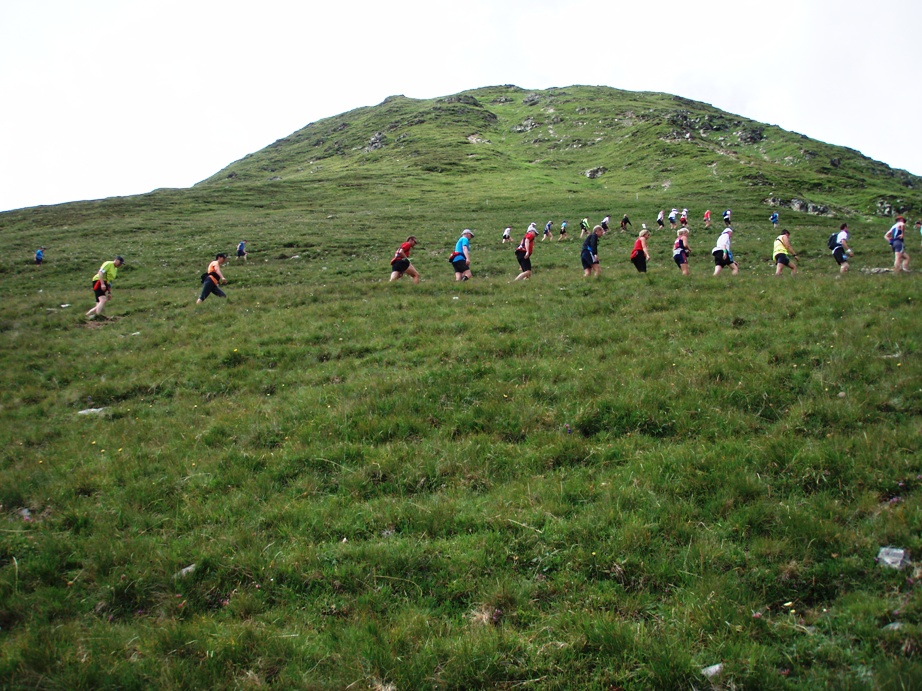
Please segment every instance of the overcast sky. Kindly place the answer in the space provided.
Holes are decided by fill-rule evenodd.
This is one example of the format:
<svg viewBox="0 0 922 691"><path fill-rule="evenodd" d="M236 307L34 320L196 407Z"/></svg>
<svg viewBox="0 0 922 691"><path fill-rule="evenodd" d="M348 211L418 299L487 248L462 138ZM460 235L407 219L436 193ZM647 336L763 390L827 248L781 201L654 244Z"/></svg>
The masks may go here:
<svg viewBox="0 0 922 691"><path fill-rule="evenodd" d="M429 99L487 85L514 84L531 90L582 84L672 93L838 145L846 145L894 167L922 175L922 139L916 131L922 106L919 51L913 34L922 24L922 1L882 0L858 3L836 0L776 0L772 2L646 0L392 0L388 2L337 0L1 0L0 17L0 210L143 193L162 187L187 187L313 121L379 102L393 94Z"/></svg>

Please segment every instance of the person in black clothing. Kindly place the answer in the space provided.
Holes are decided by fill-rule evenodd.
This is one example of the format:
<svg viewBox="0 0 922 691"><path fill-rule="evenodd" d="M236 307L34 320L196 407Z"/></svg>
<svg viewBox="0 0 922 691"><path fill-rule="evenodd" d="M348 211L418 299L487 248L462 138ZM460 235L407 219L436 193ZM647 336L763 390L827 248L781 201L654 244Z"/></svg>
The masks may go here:
<svg viewBox="0 0 922 691"><path fill-rule="evenodd" d="M599 278L601 271L598 255L598 240L604 233L602 226L596 225L593 230L584 241L581 252L581 260L584 271L584 276L594 275Z"/></svg>

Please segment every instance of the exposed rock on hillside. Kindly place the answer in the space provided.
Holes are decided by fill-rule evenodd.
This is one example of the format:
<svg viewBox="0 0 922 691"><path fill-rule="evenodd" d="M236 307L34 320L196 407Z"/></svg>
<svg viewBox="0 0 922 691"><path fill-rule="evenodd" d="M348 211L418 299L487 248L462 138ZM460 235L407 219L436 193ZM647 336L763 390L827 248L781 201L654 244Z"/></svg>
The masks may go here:
<svg viewBox="0 0 922 691"><path fill-rule="evenodd" d="M527 132L539 126L539 125L535 120L531 118L527 118L523 123L512 128L514 132Z"/></svg>
<svg viewBox="0 0 922 691"><path fill-rule="evenodd" d="M368 145L365 147L365 151L368 152L379 149L383 148L385 144L387 137L381 132L375 132L369 141Z"/></svg>
<svg viewBox="0 0 922 691"><path fill-rule="evenodd" d="M763 202L769 206L787 208L797 211L817 215L826 215L830 216L834 215L826 205L816 204L801 199L793 198L785 200L775 197L770 197Z"/></svg>

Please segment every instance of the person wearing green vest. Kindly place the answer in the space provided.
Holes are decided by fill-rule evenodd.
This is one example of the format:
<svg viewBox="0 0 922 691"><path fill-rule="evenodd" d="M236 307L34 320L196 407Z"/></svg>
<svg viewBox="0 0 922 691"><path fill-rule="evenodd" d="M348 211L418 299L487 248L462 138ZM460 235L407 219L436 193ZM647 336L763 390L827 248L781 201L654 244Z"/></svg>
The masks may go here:
<svg viewBox="0 0 922 691"><path fill-rule="evenodd" d="M94 318L101 315L106 304L111 298L111 284L117 276L118 270L124 263L124 259L120 256L116 256L114 260L104 262L92 279L94 294L96 298L96 305L85 314L89 318Z"/></svg>
<svg viewBox="0 0 922 691"><path fill-rule="evenodd" d="M782 229L781 234L775 239L773 247L773 253L776 264L776 271L775 276L781 276L786 265L791 271L791 276L796 275L797 271L796 266L790 260L797 256L791 245L789 237L790 234L788 230Z"/></svg>

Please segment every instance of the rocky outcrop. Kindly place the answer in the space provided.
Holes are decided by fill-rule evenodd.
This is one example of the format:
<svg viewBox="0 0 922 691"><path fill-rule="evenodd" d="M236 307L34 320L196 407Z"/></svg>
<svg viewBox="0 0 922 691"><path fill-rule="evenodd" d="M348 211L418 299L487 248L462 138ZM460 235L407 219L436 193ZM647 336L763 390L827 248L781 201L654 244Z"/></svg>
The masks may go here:
<svg viewBox="0 0 922 691"><path fill-rule="evenodd" d="M364 148L365 152L370 152L384 147L386 142L387 137L381 132L377 132L370 138L368 145Z"/></svg>
<svg viewBox="0 0 922 691"><path fill-rule="evenodd" d="M607 168L600 166L595 168L588 170L584 172L585 176L590 179L594 179L598 178L607 172Z"/></svg>
<svg viewBox="0 0 922 691"><path fill-rule="evenodd" d="M437 102L449 104L456 103L467 104L465 105L481 106L480 102L472 96L464 94L460 94L438 99Z"/></svg>
<svg viewBox="0 0 922 691"><path fill-rule="evenodd" d="M831 211L828 206L815 203L795 198L789 200L785 200L775 197L771 197L763 201L769 206L776 207L789 208L795 211L817 215L822 215L829 216L834 215Z"/></svg>
<svg viewBox="0 0 922 691"><path fill-rule="evenodd" d="M540 126L533 118L527 118L524 122L519 125L512 127L513 131L518 133L531 131L533 129Z"/></svg>

